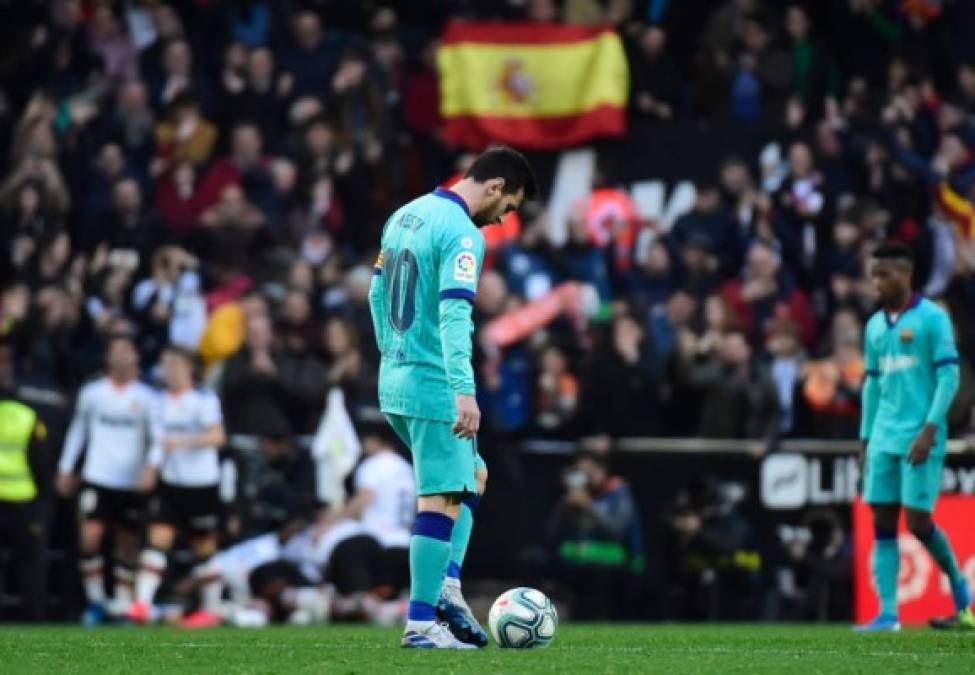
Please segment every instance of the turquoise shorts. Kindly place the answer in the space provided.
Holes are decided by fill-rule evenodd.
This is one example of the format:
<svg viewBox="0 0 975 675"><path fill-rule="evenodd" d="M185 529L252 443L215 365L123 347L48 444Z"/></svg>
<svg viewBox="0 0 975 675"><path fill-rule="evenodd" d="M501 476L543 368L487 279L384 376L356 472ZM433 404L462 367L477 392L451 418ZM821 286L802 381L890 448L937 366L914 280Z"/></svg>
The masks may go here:
<svg viewBox="0 0 975 675"><path fill-rule="evenodd" d="M943 453L929 455L926 461L918 465L908 463L906 455L879 452L868 452L865 461L865 472L863 484L864 499L869 504L899 504L918 511L932 512L940 492L945 457Z"/></svg>
<svg viewBox="0 0 975 675"><path fill-rule="evenodd" d="M477 487L475 477L476 471L487 468L477 449L476 439L461 439L454 435L451 423L421 418L385 413L385 416L395 432L411 451L418 496L427 496L452 493L477 494Z"/></svg>

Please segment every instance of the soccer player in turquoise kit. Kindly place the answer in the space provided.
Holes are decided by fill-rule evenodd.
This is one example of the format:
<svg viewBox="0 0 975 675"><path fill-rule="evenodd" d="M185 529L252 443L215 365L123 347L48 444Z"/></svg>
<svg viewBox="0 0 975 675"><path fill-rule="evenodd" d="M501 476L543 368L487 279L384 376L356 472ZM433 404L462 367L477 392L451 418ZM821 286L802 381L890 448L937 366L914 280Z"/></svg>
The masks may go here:
<svg viewBox="0 0 975 675"><path fill-rule="evenodd" d="M897 529L900 512L904 508L908 529L923 544L950 581L957 614L938 624L975 629L971 593L944 532L933 522L931 514L939 494L947 440L947 413L959 385L959 358L950 317L940 306L911 292L913 252L903 244L892 243L880 245L872 255L870 274L882 307L870 318L865 331L866 376L862 393L861 439L865 446L863 496L872 509L875 529L874 575L881 607L878 616L857 631L890 631L899 629L896 594L899 560Z"/></svg>
<svg viewBox="0 0 975 675"><path fill-rule="evenodd" d="M419 504L410 543L411 588L408 621L402 641L402 647L461 649L487 645L487 635L471 613L460 592L460 572L473 524L473 512L486 481L487 470L477 451L476 436L480 422L472 365L473 305L485 249L484 237L477 226L494 223L536 193L535 179L526 158L508 147L495 147L478 156L466 174L451 190L438 189L398 209L385 224L369 297L371 313L381 357L379 381L380 406L389 423L412 452Z"/></svg>

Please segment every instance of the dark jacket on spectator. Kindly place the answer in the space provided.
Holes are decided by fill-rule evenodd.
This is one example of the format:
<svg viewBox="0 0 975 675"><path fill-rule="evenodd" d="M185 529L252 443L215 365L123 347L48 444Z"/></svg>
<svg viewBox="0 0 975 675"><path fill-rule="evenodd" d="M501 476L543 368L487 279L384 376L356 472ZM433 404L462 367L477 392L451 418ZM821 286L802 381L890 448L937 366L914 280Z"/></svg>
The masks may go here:
<svg viewBox="0 0 975 675"><path fill-rule="evenodd" d="M273 438L284 438L298 431L295 418L305 405L316 399L324 403L321 374L320 370L310 369L304 361L295 359L282 350L273 350L271 356L276 369L274 374L253 370L251 363L251 354L246 345L226 362L220 387L228 433L252 434Z"/></svg>

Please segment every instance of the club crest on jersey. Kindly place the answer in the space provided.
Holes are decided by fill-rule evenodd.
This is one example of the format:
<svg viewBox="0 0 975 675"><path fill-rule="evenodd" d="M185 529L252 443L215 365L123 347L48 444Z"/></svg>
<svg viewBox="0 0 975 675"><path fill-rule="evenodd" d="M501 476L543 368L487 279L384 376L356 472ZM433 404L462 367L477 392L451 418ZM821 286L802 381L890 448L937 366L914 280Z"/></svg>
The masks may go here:
<svg viewBox="0 0 975 675"><path fill-rule="evenodd" d="M462 252L455 258L454 271L454 280L457 281L471 283L475 281L476 267L476 260L473 254L469 252Z"/></svg>
<svg viewBox="0 0 975 675"><path fill-rule="evenodd" d="M906 328L900 332L900 341L907 343L911 342L913 339L913 333L910 328Z"/></svg>

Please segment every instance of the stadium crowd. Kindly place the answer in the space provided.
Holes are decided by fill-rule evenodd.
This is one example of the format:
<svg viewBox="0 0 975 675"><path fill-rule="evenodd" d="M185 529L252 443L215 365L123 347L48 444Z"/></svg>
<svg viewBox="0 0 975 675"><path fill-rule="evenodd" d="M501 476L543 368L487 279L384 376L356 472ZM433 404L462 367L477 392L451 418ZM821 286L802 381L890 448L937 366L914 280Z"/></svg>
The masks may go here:
<svg viewBox="0 0 975 675"><path fill-rule="evenodd" d="M954 433L974 435L975 244L975 7L953 0L845 0L775 3L758 0L539 0L418 2L219 0L33 0L5 6L0 83L0 381L23 400L49 410L52 469L80 386L101 371L111 337L132 338L144 381L161 385L160 359L169 344L197 354L203 379L219 395L229 451L252 445L262 473L242 492L252 497L268 489L266 474L313 496L315 475L302 440L316 433L329 390L339 388L356 427L377 421L377 358L366 299L382 223L395 206L455 176L470 157L441 141L435 61L438 34L449 17L616 24L625 41L631 72L630 126L634 130L722 120L771 129L755 156L715 157L715 175L696 178L693 206L670 226L636 217L592 225L585 201L571 215L565 244L554 244L544 203L524 208L519 232L497 238L482 277L475 310L481 326L544 296L568 280L592 285L601 305L582 322L562 318L501 349L478 335L476 361L485 448L528 438L675 436L744 439L763 452L783 436L856 438L864 324L875 299L863 265L873 245L890 237L908 243L917 252L917 289L951 308L962 353L962 385L951 415ZM607 162L593 190L633 206ZM617 153L625 139L598 143L599 152Z"/></svg>

